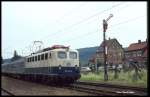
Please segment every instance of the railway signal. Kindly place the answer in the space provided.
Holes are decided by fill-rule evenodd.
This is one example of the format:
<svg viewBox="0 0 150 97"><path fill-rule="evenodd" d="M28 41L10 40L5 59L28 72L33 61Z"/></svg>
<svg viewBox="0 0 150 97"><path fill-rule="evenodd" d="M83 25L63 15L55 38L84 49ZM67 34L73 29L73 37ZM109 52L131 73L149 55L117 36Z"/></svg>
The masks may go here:
<svg viewBox="0 0 150 97"><path fill-rule="evenodd" d="M113 18L113 14L109 14L111 15L106 19L107 20L103 19L103 40L104 42L103 47L104 51L103 49L104 55L104 81L107 81L108 80L107 67L108 62L107 61L106 50L105 46L106 47L105 33L107 29L108 25L107 22L112 16Z"/></svg>

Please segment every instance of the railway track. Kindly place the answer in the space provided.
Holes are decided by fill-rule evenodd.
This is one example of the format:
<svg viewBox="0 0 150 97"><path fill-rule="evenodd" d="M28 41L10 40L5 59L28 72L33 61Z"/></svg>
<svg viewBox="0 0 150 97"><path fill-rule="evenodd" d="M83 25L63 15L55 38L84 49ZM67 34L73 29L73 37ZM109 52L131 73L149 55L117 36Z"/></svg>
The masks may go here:
<svg viewBox="0 0 150 97"><path fill-rule="evenodd" d="M14 94L10 92L5 89L1 88L1 91L2 95L15 96Z"/></svg>
<svg viewBox="0 0 150 97"><path fill-rule="evenodd" d="M18 95L27 96L43 96L41 95L48 96L62 96L60 95L69 96L74 96L72 95L76 96L93 95L93 94L85 92L80 92L75 90L67 89L62 86L58 85L51 85L38 82L33 82L21 80L9 77L6 77L2 76L2 83L1 92L2 96L20 96Z"/></svg>
<svg viewBox="0 0 150 97"><path fill-rule="evenodd" d="M143 92L147 92L147 88L141 87L130 86L120 85L111 84L107 83L103 83L91 82L81 81L77 81L76 84L83 84L87 85L85 84L96 86L101 86L108 87L119 88L130 89Z"/></svg>
<svg viewBox="0 0 150 97"><path fill-rule="evenodd" d="M119 96L131 96L129 95L138 96L146 96L147 94L147 89L145 88L137 87L125 86L119 85L115 85L103 83L99 83L87 82L79 81L69 86L68 88L80 91L92 93L96 95L104 95Z"/></svg>
<svg viewBox="0 0 150 97"><path fill-rule="evenodd" d="M147 94L147 89L145 88L137 87L125 86L119 85L115 85L104 83L88 82L82 81L78 81L74 83L75 84L61 86L57 86L53 85L53 87L59 88L61 89L65 88L69 88L69 89L78 91L88 93L93 95L104 96L130 96L130 95L137 96L146 96ZM41 83L35 83L38 84L36 85L34 85L37 89L38 88L37 86L39 84L39 85L41 84L43 88L44 87L52 86L47 84L44 85ZM10 95L14 96L15 95L6 90L2 88L1 90L9 95ZM24 81L18 80L18 82L22 83ZM24 87L20 89L24 89L25 86L22 86ZM26 84L29 82L25 82ZM32 86L31 84L32 87L33 89L33 84ZM12 79L15 80L17 79ZM45 90L48 91L50 90ZM41 89L40 87L39 89Z"/></svg>

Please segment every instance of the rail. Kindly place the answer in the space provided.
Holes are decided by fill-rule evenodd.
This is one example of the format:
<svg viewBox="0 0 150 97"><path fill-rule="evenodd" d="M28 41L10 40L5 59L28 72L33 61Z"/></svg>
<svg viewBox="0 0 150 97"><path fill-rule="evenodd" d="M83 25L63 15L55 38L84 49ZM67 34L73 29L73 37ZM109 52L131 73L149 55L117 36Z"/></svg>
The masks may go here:
<svg viewBox="0 0 150 97"><path fill-rule="evenodd" d="M82 81L78 81L74 83L79 84L90 85L97 86L110 87L117 88L130 89L138 91L147 92L147 88L141 87L130 86L124 85L119 85L107 83L103 83L93 82Z"/></svg>
<svg viewBox="0 0 150 97"><path fill-rule="evenodd" d="M139 96L146 96L147 94L147 90L146 88L138 87L128 86L116 85L104 83L87 82L81 81L79 81L69 86L71 87L68 88L81 91L86 92L92 93L96 95L104 95L119 96L125 96L129 95L130 97L130 95Z"/></svg>
<svg viewBox="0 0 150 97"><path fill-rule="evenodd" d="M16 96L14 94L5 89L1 88L1 92L2 91L6 93L11 96Z"/></svg>

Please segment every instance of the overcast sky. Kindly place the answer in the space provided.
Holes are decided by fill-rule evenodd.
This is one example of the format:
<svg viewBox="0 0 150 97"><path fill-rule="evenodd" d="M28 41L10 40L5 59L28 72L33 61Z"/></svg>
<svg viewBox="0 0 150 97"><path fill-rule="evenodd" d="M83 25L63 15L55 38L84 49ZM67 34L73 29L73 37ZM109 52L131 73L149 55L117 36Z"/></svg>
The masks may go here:
<svg viewBox="0 0 150 97"><path fill-rule="evenodd" d="M108 18L110 13L114 15L108 22L108 28L106 34L106 38L116 38L123 47L127 47L130 43L134 43L138 41L138 40L145 41L147 37L147 2L2 2L2 54L3 58L9 58L13 56L14 50L17 50L18 54L22 55L26 55L30 53L29 51L33 44L33 41L43 41L43 47L48 47L57 44L65 45L75 49L80 48L97 46L101 43L103 39L102 20Z"/></svg>

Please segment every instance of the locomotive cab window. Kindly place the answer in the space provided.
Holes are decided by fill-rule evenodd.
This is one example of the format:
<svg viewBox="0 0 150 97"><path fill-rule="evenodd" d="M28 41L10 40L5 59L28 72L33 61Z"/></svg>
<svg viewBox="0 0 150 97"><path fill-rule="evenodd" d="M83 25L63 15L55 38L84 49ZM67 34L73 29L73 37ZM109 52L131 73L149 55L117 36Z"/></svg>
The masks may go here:
<svg viewBox="0 0 150 97"><path fill-rule="evenodd" d="M67 58L67 56L66 52L58 52L58 58L63 59Z"/></svg>
<svg viewBox="0 0 150 97"><path fill-rule="evenodd" d="M70 58L73 59L77 59L77 53L75 52L70 52L69 55Z"/></svg>

